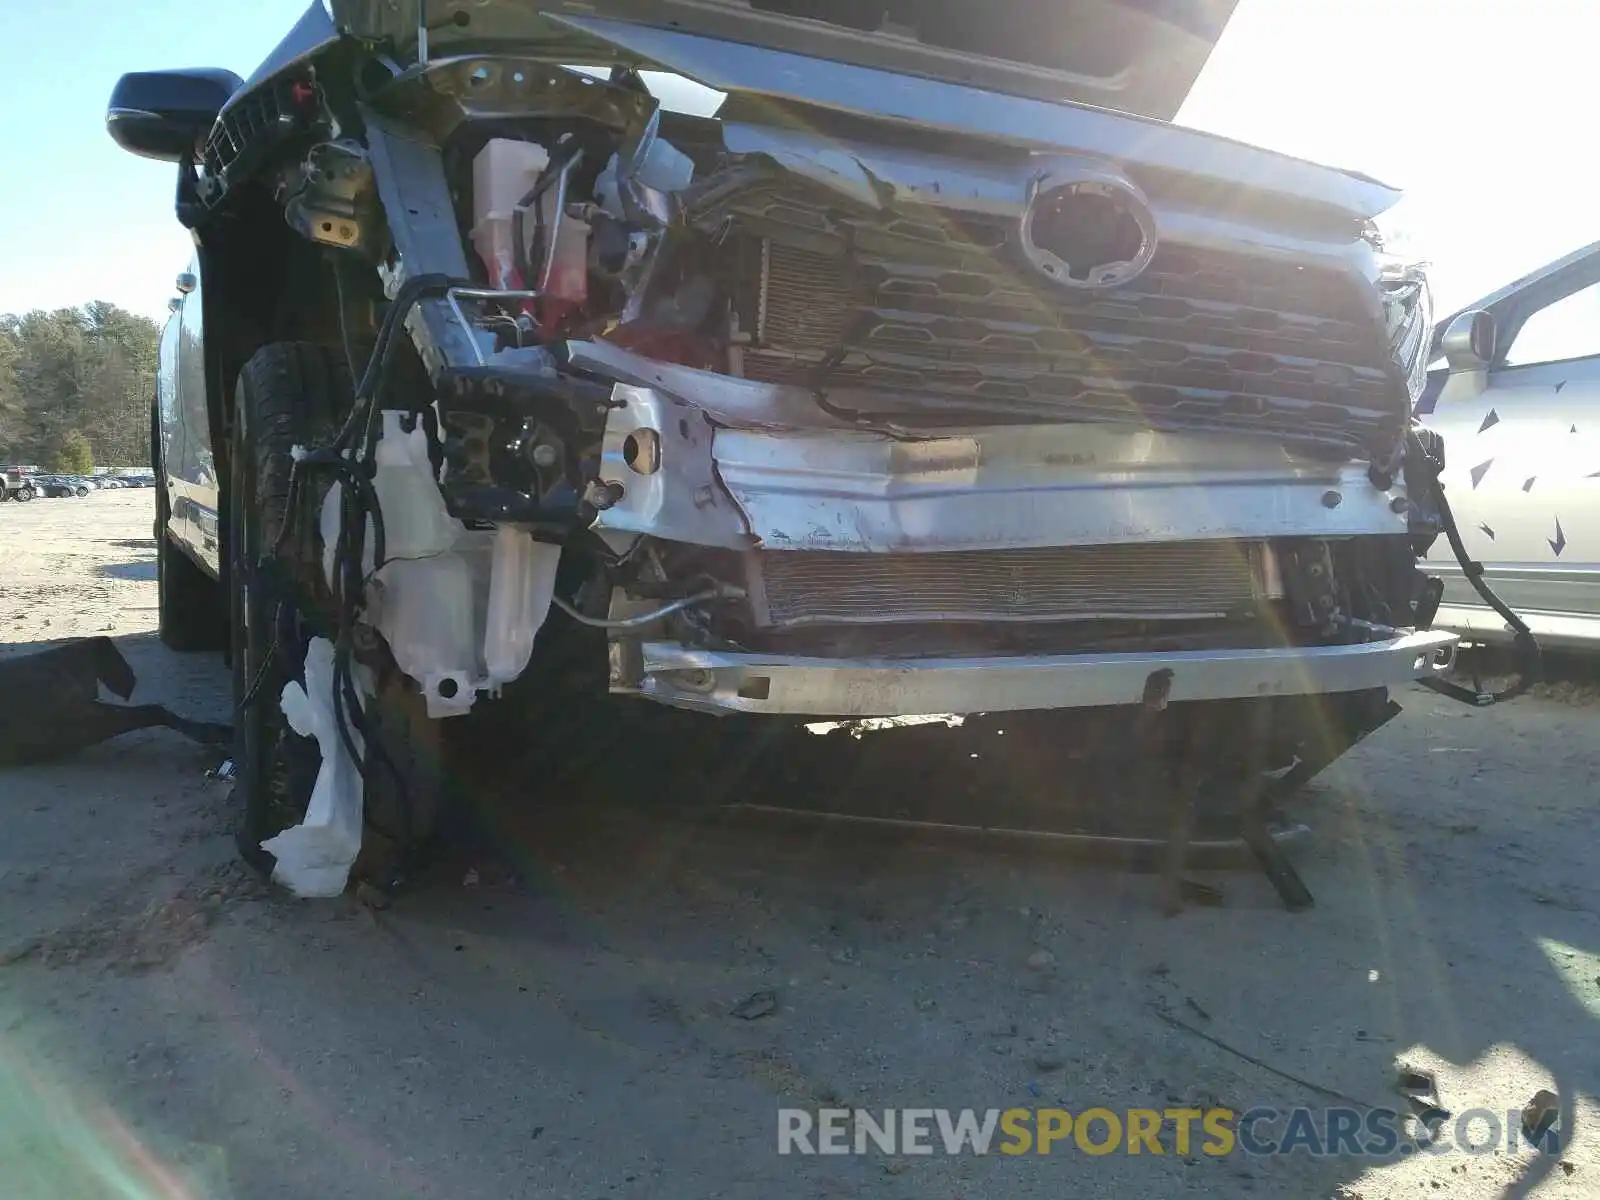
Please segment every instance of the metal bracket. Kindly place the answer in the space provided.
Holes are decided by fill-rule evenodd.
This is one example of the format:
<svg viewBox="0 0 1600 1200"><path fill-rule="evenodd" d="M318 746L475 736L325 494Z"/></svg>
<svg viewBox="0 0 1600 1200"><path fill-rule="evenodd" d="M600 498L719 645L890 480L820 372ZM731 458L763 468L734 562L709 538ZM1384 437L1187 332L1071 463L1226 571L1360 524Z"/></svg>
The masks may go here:
<svg viewBox="0 0 1600 1200"><path fill-rule="evenodd" d="M744 518L718 479L713 458L713 430L699 411L655 390L618 384L613 393L615 406L607 417L602 444L600 479L617 487L617 500L597 513L593 525L618 550L643 534L705 546L745 551L754 544Z"/></svg>
<svg viewBox="0 0 1600 1200"><path fill-rule="evenodd" d="M294 170L290 194L285 202L285 216L291 227L308 239L321 244L375 255L378 249L373 240L373 171L364 149L358 144L349 140L313 145L305 161Z"/></svg>
<svg viewBox="0 0 1600 1200"><path fill-rule="evenodd" d="M395 257L387 282L392 295L408 278L436 273L454 279L470 279L470 270L461 239L439 147L415 138L400 125L363 104L358 106L366 127L372 172L389 226ZM449 365L478 361L471 331L457 324L445 299L419 301L407 318L407 328L430 375L436 378Z"/></svg>

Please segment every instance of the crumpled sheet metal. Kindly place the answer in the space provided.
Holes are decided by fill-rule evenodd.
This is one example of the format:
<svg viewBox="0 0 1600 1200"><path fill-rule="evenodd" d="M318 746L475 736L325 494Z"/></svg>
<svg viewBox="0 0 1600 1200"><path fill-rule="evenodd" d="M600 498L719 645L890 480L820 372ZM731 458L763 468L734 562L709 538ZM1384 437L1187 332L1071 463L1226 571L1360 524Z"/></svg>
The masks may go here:
<svg viewBox="0 0 1600 1200"><path fill-rule="evenodd" d="M831 415L817 403L814 392L805 388L744 379L652 359L603 341L573 341L566 344L569 366L602 374L627 385L656 389L693 405L718 422L732 427L779 429L852 429L856 427Z"/></svg>

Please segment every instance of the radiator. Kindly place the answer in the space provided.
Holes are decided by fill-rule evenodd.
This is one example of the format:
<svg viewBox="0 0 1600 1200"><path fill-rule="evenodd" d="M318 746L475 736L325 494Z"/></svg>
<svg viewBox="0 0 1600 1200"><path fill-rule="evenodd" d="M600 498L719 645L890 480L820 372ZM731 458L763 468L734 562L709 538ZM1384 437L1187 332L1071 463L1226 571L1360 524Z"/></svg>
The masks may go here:
<svg viewBox="0 0 1600 1200"><path fill-rule="evenodd" d="M747 581L758 621L772 627L839 624L885 624L935 621L1034 622L1073 620L1188 620L1226 617L1283 594L1270 549L1265 543L1214 542L888 555L769 550L750 556Z"/></svg>

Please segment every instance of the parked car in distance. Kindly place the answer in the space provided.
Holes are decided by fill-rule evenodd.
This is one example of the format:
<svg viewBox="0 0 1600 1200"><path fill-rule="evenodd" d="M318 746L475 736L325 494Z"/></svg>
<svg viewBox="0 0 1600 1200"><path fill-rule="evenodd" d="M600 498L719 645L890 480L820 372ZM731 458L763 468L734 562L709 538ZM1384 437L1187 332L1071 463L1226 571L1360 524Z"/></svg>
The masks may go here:
<svg viewBox="0 0 1600 1200"><path fill-rule="evenodd" d="M89 489L86 485L72 481L65 477L50 475L35 476L34 482L37 493L45 498L57 498L87 495Z"/></svg>
<svg viewBox="0 0 1600 1200"><path fill-rule="evenodd" d="M1557 260L1483 298L1438 324L1435 336L1436 363L1416 414L1443 435L1449 453L1443 480L1463 540L1472 557L1485 565L1485 580L1548 647L1600 649L1600 241ZM1445 579L1444 599L1434 625L1486 643L1510 642L1511 634L1501 618L1481 603L1441 539L1426 558L1425 569Z"/></svg>
<svg viewBox="0 0 1600 1200"><path fill-rule="evenodd" d="M25 502L34 499L37 493L31 477L17 471L0 472L0 502L15 500Z"/></svg>

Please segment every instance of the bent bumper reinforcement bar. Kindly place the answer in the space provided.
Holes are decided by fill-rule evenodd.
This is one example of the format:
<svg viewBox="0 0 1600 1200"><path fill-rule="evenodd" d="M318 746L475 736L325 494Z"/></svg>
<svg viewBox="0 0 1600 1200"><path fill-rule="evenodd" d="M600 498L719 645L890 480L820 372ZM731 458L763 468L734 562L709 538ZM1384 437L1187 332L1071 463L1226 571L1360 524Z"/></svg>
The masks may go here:
<svg viewBox="0 0 1600 1200"><path fill-rule="evenodd" d="M642 695L672 706L701 711L827 717L878 717L1128 705L1140 704L1152 672L1171 671L1169 702L1350 692L1445 675L1453 665L1458 639L1453 633L1421 631L1363 644L1305 648L1237 649L1158 654L1118 653L928 659L830 659L703 651L663 642L644 642L634 678L613 678L613 692Z"/></svg>

